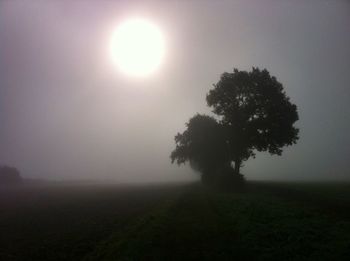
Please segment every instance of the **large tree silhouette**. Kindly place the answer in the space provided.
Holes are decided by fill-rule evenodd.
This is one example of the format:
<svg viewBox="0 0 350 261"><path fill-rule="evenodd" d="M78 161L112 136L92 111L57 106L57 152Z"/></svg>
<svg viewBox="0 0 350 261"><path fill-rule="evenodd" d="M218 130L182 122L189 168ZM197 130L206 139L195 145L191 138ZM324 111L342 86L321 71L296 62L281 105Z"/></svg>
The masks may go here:
<svg viewBox="0 0 350 261"><path fill-rule="evenodd" d="M206 116L208 121L215 122L215 130L204 125L198 125L194 133L192 120L199 117L198 115L191 119L187 126L187 130L181 134L175 136L176 147L171 156L172 162L176 161L179 164L194 161L202 167L197 168L203 173L203 169L213 172L223 166L234 166L233 173L238 174L243 161L255 156L255 151L267 151L271 154L281 155L283 147L297 143L299 130L293 125L298 119L297 106L291 103L283 88L282 84L265 69L261 70L253 67L251 71L240 71L236 69L231 73L223 73L219 81L207 95L206 99L208 106L212 108L218 119L217 121L209 116L200 115L202 121ZM201 163L206 164L212 160L216 163L215 166L209 170ZM202 158L204 153L210 160L193 160L197 157ZM209 137L198 143L199 137ZM222 157L219 161L216 157Z"/></svg>

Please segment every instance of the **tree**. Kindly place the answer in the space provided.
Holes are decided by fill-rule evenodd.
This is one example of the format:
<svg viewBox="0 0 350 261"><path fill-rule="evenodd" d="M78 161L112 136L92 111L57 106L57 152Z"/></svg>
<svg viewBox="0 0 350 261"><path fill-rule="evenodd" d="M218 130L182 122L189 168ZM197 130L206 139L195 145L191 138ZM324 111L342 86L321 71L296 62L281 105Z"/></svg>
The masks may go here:
<svg viewBox="0 0 350 261"><path fill-rule="evenodd" d="M186 123L187 129L181 134L179 133L175 136L176 148L171 154L172 164L175 160L179 164L183 164L188 160L192 168L203 174L203 180L210 179L210 175L214 175L215 171L226 163L228 162L228 149L226 145L225 135L224 135L222 126L212 117L204 115L197 114Z"/></svg>
<svg viewBox="0 0 350 261"><path fill-rule="evenodd" d="M208 105L217 116L219 121L214 119L220 131L215 131L221 135L226 148L226 153L222 159L222 164L226 166L230 166L234 165L233 173L239 174L242 163L251 157L255 157L255 151L267 151L271 154L281 155L283 147L295 144L298 139L298 129L293 125L298 119L297 106L292 104L283 89L283 85L265 69L261 70L253 67L251 71L240 71L236 69L231 73L223 73L219 81L207 95L206 99ZM174 138L177 145L171 156L173 163L176 159L178 164L185 163L195 156L184 153L185 151L190 150L194 138L202 132L212 132L206 135L217 135L204 127L191 136L187 135L190 126L188 123L187 129L183 134L179 134ZM184 136L186 136L186 142L183 142Z"/></svg>
<svg viewBox="0 0 350 261"><path fill-rule="evenodd" d="M19 172L16 168L7 166L0 166L0 184L17 184L21 182L22 180L22 179Z"/></svg>

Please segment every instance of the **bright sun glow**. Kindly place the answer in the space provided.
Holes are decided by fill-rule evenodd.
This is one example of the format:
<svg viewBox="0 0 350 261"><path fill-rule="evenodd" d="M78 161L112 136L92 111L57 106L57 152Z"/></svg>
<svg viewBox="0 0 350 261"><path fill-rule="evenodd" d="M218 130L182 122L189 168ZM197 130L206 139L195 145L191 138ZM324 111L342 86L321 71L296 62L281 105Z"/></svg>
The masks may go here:
<svg viewBox="0 0 350 261"><path fill-rule="evenodd" d="M142 19L132 19L124 22L117 28L112 37L111 46L112 59L121 71L131 76L145 76L150 74L158 68L162 61L164 53L164 39L159 29L151 23Z"/></svg>

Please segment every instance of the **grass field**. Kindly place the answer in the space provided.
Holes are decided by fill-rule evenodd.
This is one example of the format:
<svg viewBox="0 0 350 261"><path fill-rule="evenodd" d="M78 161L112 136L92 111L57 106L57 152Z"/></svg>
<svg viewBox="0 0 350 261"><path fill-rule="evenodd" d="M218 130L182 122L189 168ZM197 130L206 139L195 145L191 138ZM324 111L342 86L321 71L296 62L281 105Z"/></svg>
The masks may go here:
<svg viewBox="0 0 350 261"><path fill-rule="evenodd" d="M82 185L30 186L7 188L0 188L0 260L349 260L350 254L350 183L292 183L250 182L244 191L233 193L220 192L203 187L199 184L183 185L120 186L114 185Z"/></svg>

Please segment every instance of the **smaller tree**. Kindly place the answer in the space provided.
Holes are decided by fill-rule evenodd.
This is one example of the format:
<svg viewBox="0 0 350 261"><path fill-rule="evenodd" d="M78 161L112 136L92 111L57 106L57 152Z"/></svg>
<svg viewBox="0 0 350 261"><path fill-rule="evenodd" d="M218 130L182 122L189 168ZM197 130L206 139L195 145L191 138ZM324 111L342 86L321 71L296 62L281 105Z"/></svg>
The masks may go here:
<svg viewBox="0 0 350 261"><path fill-rule="evenodd" d="M0 184L16 184L21 183L22 179L19 172L16 168L7 166L0 166Z"/></svg>
<svg viewBox="0 0 350 261"><path fill-rule="evenodd" d="M179 133L175 136L176 148L171 154L172 163L176 162L179 164L184 164L187 160L193 169L201 173L203 181L212 179L216 171L227 163L229 155L225 137L224 129L221 126L214 118L206 115L197 114L186 123L187 128L183 133Z"/></svg>

